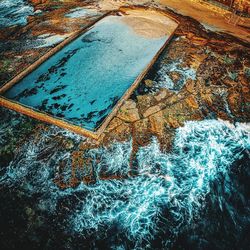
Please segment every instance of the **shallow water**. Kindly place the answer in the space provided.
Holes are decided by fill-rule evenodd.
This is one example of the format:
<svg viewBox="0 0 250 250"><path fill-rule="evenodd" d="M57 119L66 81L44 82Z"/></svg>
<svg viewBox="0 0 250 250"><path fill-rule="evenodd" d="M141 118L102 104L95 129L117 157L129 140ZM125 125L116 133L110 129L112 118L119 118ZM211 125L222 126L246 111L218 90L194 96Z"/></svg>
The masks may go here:
<svg viewBox="0 0 250 250"><path fill-rule="evenodd" d="M32 6L30 6L26 0L1 0L0 3L0 29L2 28L11 26L16 25L23 25L27 24L27 16L32 15L34 10Z"/></svg>
<svg viewBox="0 0 250 250"><path fill-rule="evenodd" d="M94 130L110 112L117 102L138 76L148 64L157 52L163 45L167 38L166 36L159 38L146 38L135 33L131 27L121 21L122 17L116 16L110 16L104 18L95 25L87 32L68 45L13 87L4 94L8 98L12 99L26 105L64 119L88 129Z"/></svg>
<svg viewBox="0 0 250 250"><path fill-rule="evenodd" d="M36 48L50 47L54 46L58 44L68 37L68 35L66 34L62 35L58 34L52 34L46 33L48 34L45 34L38 36L36 41L35 41L37 45L34 46L32 43L32 47L33 46Z"/></svg>

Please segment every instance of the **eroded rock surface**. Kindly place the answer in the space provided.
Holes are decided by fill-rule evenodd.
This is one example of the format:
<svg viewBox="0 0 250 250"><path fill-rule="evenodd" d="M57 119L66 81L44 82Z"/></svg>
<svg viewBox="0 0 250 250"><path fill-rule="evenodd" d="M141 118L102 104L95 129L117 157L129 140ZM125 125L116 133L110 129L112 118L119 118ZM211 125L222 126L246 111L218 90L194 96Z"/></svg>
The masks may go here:
<svg viewBox="0 0 250 250"><path fill-rule="evenodd" d="M165 137L169 128L175 129L183 125L187 120L200 120L212 117L233 121L248 121L250 112L249 101L250 97L249 89L250 67L249 56L250 51L247 44L227 35L220 35L206 30L197 22L187 17L180 16L169 10L165 11L179 21L180 25L168 47L129 100L125 102L113 120L107 128L101 140L110 142L110 138L120 139L131 136L131 132L136 123L147 120L148 125L142 131L146 134L156 135L160 138ZM99 10L99 15L90 16L79 18L66 18L66 14L77 8L97 8L97 2L83 2L69 1L56 3L52 1L31 1L35 8L42 11L42 15L29 17L29 24L22 28L12 27L5 29L2 35L1 42L3 44L0 63L1 67L0 78L2 84L12 78L21 69L25 68L50 49L54 45L38 46L42 41L39 37L54 36L62 36L62 40L81 27L87 25L103 13Z"/></svg>
<svg viewBox="0 0 250 250"><path fill-rule="evenodd" d="M76 193L62 193L66 189L72 191L71 187L87 186L95 182L97 178L107 181L108 185L116 180L119 186L122 180L138 176L138 161L144 162L146 175L150 176L149 166L155 164L157 171L152 176L157 179L161 160L169 160L162 152L172 152L177 131L191 137L196 135L196 125L190 121L202 121L197 133L199 153L191 154L193 140L189 143L181 139L177 154L172 157L176 160L180 155L186 159L177 163L186 169L193 163L193 159L207 148L198 139L211 135L206 129L211 127L214 134L223 141L227 139L223 132L230 130L232 134L237 129L228 123L240 122L245 123L250 121L250 53L249 44L230 35L208 31L199 23L191 18L179 15L164 6L160 6L167 13L179 21L180 25L171 41L157 62L146 76L132 95L123 105L108 126L98 141L81 137L62 129L35 120L4 108L0 108L1 125L0 138L1 174L7 172L8 168L15 168L11 162L31 171L27 177L19 177L22 189L14 192L23 220L28 222L26 230L34 243L37 239L33 232L43 230L47 238L47 210L48 195L42 193L48 188L50 195L59 192L59 203L53 203L57 198L53 196L53 201L49 208L53 213L56 209L56 221L48 217L54 224L59 223L64 234L54 238L72 239L64 230L69 223L63 220L65 214L72 216L73 209L85 214L87 210L83 211L75 205L78 201L86 198L85 194L76 189ZM58 41L47 46L44 37L63 36L63 40L75 31L89 24L99 16L108 11L100 8L100 1L31 1L34 5L35 11L40 10L40 15L29 16L27 25L23 27L14 26L4 29L0 34L1 49L0 54L0 81L2 85L32 63L54 46ZM42 188L35 192L35 202L39 208L33 206L34 198L28 198L27 205L21 198L24 193L30 194L32 188L22 180L32 178L38 165L38 173L46 173L36 181L37 186ZM70 18L64 16L79 7L95 9L100 14L86 17ZM105 169L96 177L93 169L104 160ZM120 165L119 174L115 174L107 167L118 162ZM2 191L6 200L13 196L12 191L4 187ZM12 235L12 230L21 237L24 230L10 228L5 234ZM95 218L101 208L94 210L94 216L86 221L95 226ZM49 175L54 182L44 188L44 178ZM145 159L138 159L141 147L145 147ZM52 240L43 244L49 249L56 248ZM122 197L119 201L127 201L129 195L121 189ZM211 141L211 148L203 154L212 152L214 145ZM101 195L95 205L105 200ZM80 175L83 170L88 171L88 176ZM185 132L186 125L194 133ZM151 7L156 5L149 1L146 5ZM224 156L222 151L217 151L220 158ZM225 147L231 144L230 139L225 142ZM237 150L248 151L240 145ZM164 176L164 180L171 181L170 176ZM202 167L198 158L196 166ZM131 190L133 178L127 189ZM150 197L150 201L157 200L155 196ZM229 156L225 160L232 159L231 150ZM215 156L210 153L208 161ZM162 190L156 186L157 194ZM90 248L97 247L88 242ZM135 201L140 197L144 197L141 192ZM237 135L232 142L237 143ZM48 172L47 169L53 168L53 172ZM247 159L247 152L242 159ZM49 232L54 231L52 225ZM128 168L128 173L122 172ZM222 176L223 181L229 181ZM140 186L136 184L135 191ZM225 124L216 120L223 120ZM217 127L220 131L216 135ZM142 1L136 1L137 5ZM191 197L185 197L189 201ZM40 216L44 212L46 216Z"/></svg>

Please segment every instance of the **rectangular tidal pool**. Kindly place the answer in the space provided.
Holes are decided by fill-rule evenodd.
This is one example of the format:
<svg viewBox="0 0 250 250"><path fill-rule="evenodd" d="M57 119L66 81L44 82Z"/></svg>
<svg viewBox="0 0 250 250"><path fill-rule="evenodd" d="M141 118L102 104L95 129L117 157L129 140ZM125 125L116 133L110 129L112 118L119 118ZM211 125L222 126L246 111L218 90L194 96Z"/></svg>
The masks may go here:
<svg viewBox="0 0 250 250"><path fill-rule="evenodd" d="M32 72L10 88L3 95L4 97L29 107L35 110L44 112L55 117L89 130L95 131L109 114L119 100L131 86L140 74L144 70L168 39L171 33L168 29L168 22L173 21L169 19L165 21L149 19L146 17L131 13L116 15L110 15L105 17L96 23L89 29L44 62ZM160 32L159 27L163 28Z"/></svg>

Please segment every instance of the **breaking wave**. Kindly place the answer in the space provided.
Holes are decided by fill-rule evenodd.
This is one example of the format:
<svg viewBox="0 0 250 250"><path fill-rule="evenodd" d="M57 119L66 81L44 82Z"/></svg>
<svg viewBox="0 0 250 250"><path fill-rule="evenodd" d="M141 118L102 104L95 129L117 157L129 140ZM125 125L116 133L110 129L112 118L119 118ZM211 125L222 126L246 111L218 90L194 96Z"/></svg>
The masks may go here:
<svg viewBox="0 0 250 250"><path fill-rule="evenodd" d="M171 152L162 152L156 137L147 147L141 147L136 155L137 169L138 175L130 176L130 165L132 146L130 141L123 143L115 143L107 148L91 149L83 153L83 157L91 158L96 182L87 185L82 182L77 188L59 189L54 183L56 168L61 160L65 161L68 168L66 175L70 175L70 152L61 149L55 142L55 135L49 131L36 141L32 140L22 147L17 153L14 160L8 167L5 174L0 178L0 185L11 189L20 190L28 196L39 196L38 202L33 209L49 216L56 225L56 229L73 238L73 246L85 246L99 248L97 242L106 241L100 247L108 246L112 249L132 249L153 249L172 248L179 241L179 237L192 226L203 220L204 213L211 205L210 198L216 196L217 202L214 206L217 211L227 211L235 226L238 221L235 210L239 204L243 203L245 220L250 222L249 209L244 207L246 203L244 196L237 206L221 195L235 189L231 174L237 161L241 161L245 157L249 162L250 134L249 124L238 123L234 125L220 120L205 120L200 122L187 122L185 126L176 130L176 134ZM122 177L108 180L101 179L102 175ZM215 195L215 185L224 189ZM249 167L243 164L242 168Z"/></svg>
<svg viewBox="0 0 250 250"><path fill-rule="evenodd" d="M0 29L6 27L12 26L15 25L25 25L27 22L27 16L32 15L34 10L32 6L30 6L26 0L1 0L0 3Z"/></svg>

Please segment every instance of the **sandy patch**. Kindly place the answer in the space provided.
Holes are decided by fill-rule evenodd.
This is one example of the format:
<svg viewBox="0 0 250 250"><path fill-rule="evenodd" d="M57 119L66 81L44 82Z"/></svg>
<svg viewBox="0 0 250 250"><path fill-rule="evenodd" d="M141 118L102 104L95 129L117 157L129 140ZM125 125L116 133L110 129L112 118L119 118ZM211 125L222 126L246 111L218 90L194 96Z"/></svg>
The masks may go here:
<svg viewBox="0 0 250 250"><path fill-rule="evenodd" d="M157 11L151 10L142 10L140 9L130 10L129 9L124 11L126 15L122 18L122 21L126 23L127 25L131 26L136 33L142 36L150 38L159 38L165 36L170 36L177 27L179 25L175 21L171 19L167 16Z"/></svg>
<svg viewBox="0 0 250 250"><path fill-rule="evenodd" d="M189 16L195 19L201 23L207 28L216 31L222 31L228 33L237 37L243 40L250 42L250 33L248 29L243 27L248 27L250 22L250 18L240 18L239 25L234 25L234 19L231 20L231 23L229 23L231 12L223 9L204 1L198 0L156 0L152 1L142 0L100 0L98 4L100 9L107 10L111 10L118 9L122 6L135 5L152 5L156 7L162 8L167 7L182 15Z"/></svg>

